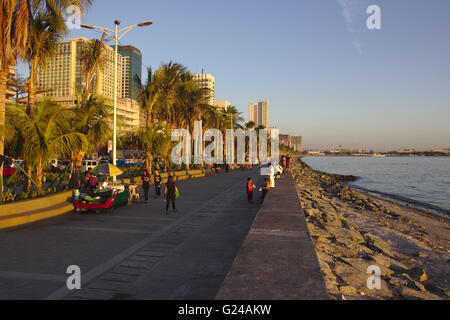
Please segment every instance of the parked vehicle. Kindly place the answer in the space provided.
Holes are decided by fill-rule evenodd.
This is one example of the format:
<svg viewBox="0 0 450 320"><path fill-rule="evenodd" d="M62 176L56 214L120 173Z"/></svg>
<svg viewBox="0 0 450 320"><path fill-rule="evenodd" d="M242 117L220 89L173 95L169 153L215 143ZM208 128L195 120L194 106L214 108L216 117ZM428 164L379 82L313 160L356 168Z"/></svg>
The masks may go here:
<svg viewBox="0 0 450 320"><path fill-rule="evenodd" d="M71 166L71 162L67 160L59 160L53 159L55 160L50 161L51 167L51 171L53 172L57 172L66 170L67 168Z"/></svg>
<svg viewBox="0 0 450 320"><path fill-rule="evenodd" d="M11 166L10 166L6 163L4 163L3 166L3 176L5 177L9 177L13 175L17 169L18 168L15 168Z"/></svg>
<svg viewBox="0 0 450 320"><path fill-rule="evenodd" d="M90 168L93 169L99 165L106 162L99 159L86 159L82 161L82 165L81 170L84 171L88 171Z"/></svg>
<svg viewBox="0 0 450 320"><path fill-rule="evenodd" d="M75 210L77 213L80 212L93 212L91 211L98 213L107 211L109 209L113 208L115 199L120 192L120 190L114 190L109 198L104 201L99 196L98 202L94 201L79 200L75 202Z"/></svg>

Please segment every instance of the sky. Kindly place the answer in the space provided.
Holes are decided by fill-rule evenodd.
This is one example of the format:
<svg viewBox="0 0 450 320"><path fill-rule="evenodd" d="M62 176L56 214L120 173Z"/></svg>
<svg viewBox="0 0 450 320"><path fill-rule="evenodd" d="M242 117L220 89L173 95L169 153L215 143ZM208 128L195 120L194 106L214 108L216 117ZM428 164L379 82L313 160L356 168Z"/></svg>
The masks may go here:
<svg viewBox="0 0 450 320"><path fill-rule="evenodd" d="M83 19L83 23L112 28L114 19L121 19L122 27L152 19L153 26L131 30L121 41L121 45L130 44L140 49L143 54L143 66L159 67L163 62L175 61L186 66L194 73L201 73L202 69L216 78L216 99L226 99L243 112L243 116L248 120L248 103L270 98L270 125L278 127L282 133L303 136L304 149L326 149L339 147L371 149L385 151L409 148L422 149L450 148L450 1L446 0L241 0L119 0L96 0ZM378 5L381 10L381 30L368 30L366 23L370 15L366 12L369 5ZM94 30L72 30L68 37L100 37Z"/></svg>

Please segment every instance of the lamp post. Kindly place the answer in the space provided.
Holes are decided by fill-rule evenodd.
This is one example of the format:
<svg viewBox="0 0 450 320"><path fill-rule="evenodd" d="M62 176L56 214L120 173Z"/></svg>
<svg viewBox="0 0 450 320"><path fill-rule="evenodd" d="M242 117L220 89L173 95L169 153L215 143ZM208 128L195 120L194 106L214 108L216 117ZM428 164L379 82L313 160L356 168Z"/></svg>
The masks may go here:
<svg viewBox="0 0 450 320"><path fill-rule="evenodd" d="M118 28L120 24L119 20L114 21L115 26L114 30L106 28L82 24L81 23L81 27L88 29L96 29L101 31L110 37L115 43L115 47L114 84L114 108L113 131L113 163L116 167L117 163L117 97L118 75L118 43L123 36L131 30L136 27L144 27L152 25L153 21L148 21L133 25L119 30ZM116 181L116 177L114 177L114 182Z"/></svg>

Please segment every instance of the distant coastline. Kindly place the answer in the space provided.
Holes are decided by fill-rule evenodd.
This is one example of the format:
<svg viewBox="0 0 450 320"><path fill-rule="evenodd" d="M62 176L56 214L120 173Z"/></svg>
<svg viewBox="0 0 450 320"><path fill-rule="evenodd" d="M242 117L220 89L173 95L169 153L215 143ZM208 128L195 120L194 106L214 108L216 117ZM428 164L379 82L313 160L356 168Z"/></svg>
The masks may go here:
<svg viewBox="0 0 450 320"><path fill-rule="evenodd" d="M362 173L358 169L358 167L355 167L355 172L347 167L346 170L328 170L321 166L313 171L315 171L332 177L341 183L358 191L370 194L376 197L380 197L385 200L392 201L397 203L432 215L441 217L446 219L450 219L450 212L449 208L438 202L432 203L428 202L422 198L415 198L413 194L409 194L403 191L395 192L390 188L385 189L378 186L367 184L367 181L374 181L380 183L374 177L364 175L359 177L357 172ZM329 155L321 157L336 158L343 158L347 157L352 158L358 158L358 156L350 155ZM410 159L415 157L419 159L423 159L427 156L385 156L391 158L399 158ZM384 167L384 161L380 162L379 163L375 158L371 164ZM307 157L314 158L314 156L306 155L308 156L302 156L302 161L305 161ZM349 163L350 168L359 160L354 161ZM386 165L388 169L391 163L387 162ZM434 156L434 158L444 158L441 156ZM335 164L341 163L332 160ZM359 184L358 181L364 181ZM428 194L424 193L425 197ZM364 157L365 159L369 157Z"/></svg>

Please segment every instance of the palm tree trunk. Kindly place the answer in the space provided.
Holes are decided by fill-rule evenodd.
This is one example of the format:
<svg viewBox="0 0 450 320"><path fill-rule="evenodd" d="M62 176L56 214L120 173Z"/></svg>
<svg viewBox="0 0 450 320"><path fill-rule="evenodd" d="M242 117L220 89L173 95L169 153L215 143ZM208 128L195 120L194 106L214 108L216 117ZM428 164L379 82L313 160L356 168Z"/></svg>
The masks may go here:
<svg viewBox="0 0 450 320"><path fill-rule="evenodd" d="M38 64L37 66L37 61L34 60L30 62L29 66L29 70L30 74L28 82L28 102L26 111L30 115L34 107L36 98L36 92L37 74Z"/></svg>
<svg viewBox="0 0 450 320"><path fill-rule="evenodd" d="M29 192L31 189L31 180L32 179L28 178L32 176L32 170L29 168L27 168L27 171L28 177L25 182L26 182L25 184L25 188L26 192Z"/></svg>
<svg viewBox="0 0 450 320"><path fill-rule="evenodd" d="M146 156L146 169L149 175L150 173L151 175L152 169L152 161L153 159L151 154L149 153L147 153Z"/></svg>
<svg viewBox="0 0 450 320"><path fill-rule="evenodd" d="M4 153L5 126L5 114L6 94L6 85L8 73L4 71L0 71L0 154L3 155ZM0 204L3 200L3 163L0 167Z"/></svg>
<svg viewBox="0 0 450 320"><path fill-rule="evenodd" d="M72 165L73 171L72 178L70 184L73 186L78 188L80 183L80 174L83 156L84 156L83 152L80 150L75 150L73 155L72 158Z"/></svg>
<svg viewBox="0 0 450 320"><path fill-rule="evenodd" d="M36 167L36 187L39 193L42 189L43 179L43 168L42 159L40 159L37 166Z"/></svg>
<svg viewBox="0 0 450 320"><path fill-rule="evenodd" d="M31 114L32 111L35 103L36 89L34 82L31 78L31 75L30 77L28 87L28 97L27 106L26 110L27 114Z"/></svg>

